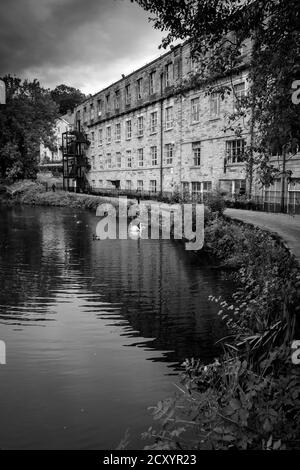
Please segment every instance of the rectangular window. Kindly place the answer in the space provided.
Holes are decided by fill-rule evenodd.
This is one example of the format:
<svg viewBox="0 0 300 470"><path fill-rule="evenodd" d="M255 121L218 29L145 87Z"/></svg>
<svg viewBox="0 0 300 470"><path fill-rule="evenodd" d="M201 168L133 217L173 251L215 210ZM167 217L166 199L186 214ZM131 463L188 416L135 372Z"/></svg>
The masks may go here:
<svg viewBox="0 0 300 470"><path fill-rule="evenodd" d="M157 111L150 113L150 133L156 133L157 131L157 121L158 123L157 116Z"/></svg>
<svg viewBox="0 0 300 470"><path fill-rule="evenodd" d="M155 180L150 180L150 191L156 193L157 189L157 181Z"/></svg>
<svg viewBox="0 0 300 470"><path fill-rule="evenodd" d="M90 120L93 121L95 117L94 105L95 104L91 103L90 108Z"/></svg>
<svg viewBox="0 0 300 470"><path fill-rule="evenodd" d="M141 191L143 190L143 180L138 180L137 183L137 189Z"/></svg>
<svg viewBox="0 0 300 470"><path fill-rule="evenodd" d="M100 117L101 117L102 113L102 111L103 103L101 99L98 99L97 102L97 116Z"/></svg>
<svg viewBox="0 0 300 470"><path fill-rule="evenodd" d="M152 166L156 166L157 164L157 146L153 146L151 147L150 148L151 162Z"/></svg>
<svg viewBox="0 0 300 470"><path fill-rule="evenodd" d="M106 112L110 112L110 94L107 94L106 97Z"/></svg>
<svg viewBox="0 0 300 470"><path fill-rule="evenodd" d="M100 154L99 157L99 167L100 169L104 169L103 155Z"/></svg>
<svg viewBox="0 0 300 470"><path fill-rule="evenodd" d="M92 156L91 159L91 164L92 170L95 170L95 156Z"/></svg>
<svg viewBox="0 0 300 470"><path fill-rule="evenodd" d="M219 116L220 112L220 94L215 92L210 95L210 117L212 118L216 118Z"/></svg>
<svg viewBox="0 0 300 470"><path fill-rule="evenodd" d="M100 128L98 134L99 142L99 146L103 145L103 130L104 129Z"/></svg>
<svg viewBox="0 0 300 470"><path fill-rule="evenodd" d="M206 182L202 182L202 192L203 194L207 194L207 193L211 192L212 188L212 182L210 181L204 181Z"/></svg>
<svg viewBox="0 0 300 470"><path fill-rule="evenodd" d="M241 106L246 95L245 82L244 82L234 85L233 89L233 93L234 97L233 96L234 104L234 110L235 112L238 111Z"/></svg>
<svg viewBox="0 0 300 470"><path fill-rule="evenodd" d="M116 90L115 93L115 109L118 110L119 110L120 106L120 90Z"/></svg>
<svg viewBox="0 0 300 470"><path fill-rule="evenodd" d="M192 144L193 154L193 165L196 166L200 166L201 162L201 143L199 142L195 142Z"/></svg>
<svg viewBox="0 0 300 470"><path fill-rule="evenodd" d="M100 188L104 187L103 186L103 180L98 180L99 189Z"/></svg>
<svg viewBox="0 0 300 470"><path fill-rule="evenodd" d="M116 166L117 168L121 168L121 154L122 153L118 152L116 154Z"/></svg>
<svg viewBox="0 0 300 470"><path fill-rule="evenodd" d="M141 78L140 77L137 81L137 100L142 99L142 91L143 79Z"/></svg>
<svg viewBox="0 0 300 470"><path fill-rule="evenodd" d="M115 126L115 141L118 142L121 140L121 124L119 123L118 122Z"/></svg>
<svg viewBox="0 0 300 470"><path fill-rule="evenodd" d="M189 182L182 182L182 190L183 194L189 194Z"/></svg>
<svg viewBox="0 0 300 470"><path fill-rule="evenodd" d="M143 148L139 148L141 149L138 149L138 165L139 167L143 167L144 165L144 155Z"/></svg>
<svg viewBox="0 0 300 470"><path fill-rule="evenodd" d="M106 129L106 140L107 144L110 144L111 142L111 128L109 125Z"/></svg>
<svg viewBox="0 0 300 470"><path fill-rule="evenodd" d="M127 150L126 152L127 160L127 167L130 168L132 167L132 157L131 150Z"/></svg>
<svg viewBox="0 0 300 470"><path fill-rule="evenodd" d="M144 133L144 123L143 116L139 116L138 119L138 137L142 137Z"/></svg>
<svg viewBox="0 0 300 470"><path fill-rule="evenodd" d="M168 165L172 165L173 163L173 162L174 144L166 144L166 164Z"/></svg>
<svg viewBox="0 0 300 470"><path fill-rule="evenodd" d="M165 108L165 129L168 130L173 128L173 106L172 106Z"/></svg>
<svg viewBox="0 0 300 470"><path fill-rule="evenodd" d="M128 83L125 87L125 104L128 105L130 104L131 100L131 85L129 84Z"/></svg>
<svg viewBox="0 0 300 470"><path fill-rule="evenodd" d="M198 97L191 100L191 112L192 122L198 122L200 119L200 101L199 97Z"/></svg>
<svg viewBox="0 0 300 470"><path fill-rule="evenodd" d="M94 147L95 141L95 133L93 132L91 132L91 146Z"/></svg>
<svg viewBox="0 0 300 470"><path fill-rule="evenodd" d="M172 79L172 63L170 63L165 66L165 86L168 87L171 85Z"/></svg>
<svg viewBox="0 0 300 470"><path fill-rule="evenodd" d="M112 163L111 154L108 153L106 157L106 165L108 169L112 168Z"/></svg>
<svg viewBox="0 0 300 470"><path fill-rule="evenodd" d="M149 75L149 94L151 95L155 93L155 76L156 72L154 71L152 71Z"/></svg>
<svg viewBox="0 0 300 470"><path fill-rule="evenodd" d="M127 120L129 121L126 121L125 126L126 124L126 139L131 139L132 135L132 124L131 120Z"/></svg>
<svg viewBox="0 0 300 470"><path fill-rule="evenodd" d="M174 78L175 80L179 78L180 76L180 60L176 60L176 63L175 61L173 69L174 73Z"/></svg>
<svg viewBox="0 0 300 470"><path fill-rule="evenodd" d="M246 191L246 180L244 179L242 180L234 180L233 183L233 193L240 196L240 195L244 195Z"/></svg>
<svg viewBox="0 0 300 470"><path fill-rule="evenodd" d="M197 197L201 195L201 183L199 182L192 182L192 197L195 198L199 198Z"/></svg>
<svg viewBox="0 0 300 470"><path fill-rule="evenodd" d="M226 149L227 163L236 163L243 162L244 158L245 147L245 143L244 139L238 139L236 140L226 141Z"/></svg>
<svg viewBox="0 0 300 470"><path fill-rule="evenodd" d="M127 190L131 190L132 188L132 181L130 180L126 180L126 188Z"/></svg>

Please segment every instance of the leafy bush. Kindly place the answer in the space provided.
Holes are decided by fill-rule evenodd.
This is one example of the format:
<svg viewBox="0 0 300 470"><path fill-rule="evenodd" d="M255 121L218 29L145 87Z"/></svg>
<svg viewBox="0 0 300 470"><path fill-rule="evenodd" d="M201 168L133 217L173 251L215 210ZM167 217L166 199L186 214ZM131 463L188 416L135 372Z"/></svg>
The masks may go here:
<svg viewBox="0 0 300 470"><path fill-rule="evenodd" d="M181 394L159 403L154 409L154 419L160 422L158 430L151 428L143 434L143 438L154 439L154 444L144 448L149 449L259 449L271 450L299 448L300 410L300 369L292 364L290 356L290 345L299 326L300 300L300 269L292 255L269 234L261 230L220 218L211 218L207 225L205 233L207 248L225 264L238 260L239 270L231 277L238 287L230 302L211 296L211 300L221 305L218 315L226 322L230 335L223 339L224 356L207 365L193 359L184 361L185 371L179 389Z"/></svg>
<svg viewBox="0 0 300 470"><path fill-rule="evenodd" d="M207 194L204 199L204 203L208 206L211 211L218 214L219 216L223 214L226 207L224 197L218 192L214 192Z"/></svg>
<svg viewBox="0 0 300 470"><path fill-rule="evenodd" d="M198 361L190 360L185 362L185 372L182 377L179 395L160 403L153 409L154 420L158 420L163 424L158 431L151 427L143 434L143 438L154 439L154 444L146 446L145 449L181 449L223 449L262 449L266 450L291 449L298 447L299 428L300 424L299 388L300 370L291 364L288 348L276 348L261 365L261 369L258 373L250 362L240 359L237 354L225 354L221 362L217 360L207 366ZM266 371L273 367L279 361L281 365L280 370L270 376Z"/></svg>

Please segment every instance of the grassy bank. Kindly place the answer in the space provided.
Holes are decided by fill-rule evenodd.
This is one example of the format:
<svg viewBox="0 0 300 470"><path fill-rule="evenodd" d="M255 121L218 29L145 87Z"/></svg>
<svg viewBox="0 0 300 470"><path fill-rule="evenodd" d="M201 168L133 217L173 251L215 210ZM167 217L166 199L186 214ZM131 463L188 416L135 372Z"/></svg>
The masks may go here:
<svg viewBox="0 0 300 470"><path fill-rule="evenodd" d="M259 229L227 220L221 216L209 219L205 231L205 248L225 266L236 267L231 276L236 289L230 302L211 296L210 300L219 304L219 314L228 327L228 336L222 340L224 354L211 364L203 364L199 359L186 359L178 394L158 404L154 409L154 419L160 424L155 430L151 428L142 435L153 442L147 449L255 449L300 449L300 365L293 364L291 346L294 339L300 339L299 325L300 305L300 277L299 268L294 258L283 245L269 234Z"/></svg>
<svg viewBox="0 0 300 470"><path fill-rule="evenodd" d="M83 194L70 193L63 191L46 191L44 184L28 181L23 181L5 187L6 191L2 190L1 197L3 203L10 204L24 204L34 206L45 206L68 207L74 209L86 209L95 211L99 204L106 202L118 205L112 198L106 198L103 196L95 196Z"/></svg>

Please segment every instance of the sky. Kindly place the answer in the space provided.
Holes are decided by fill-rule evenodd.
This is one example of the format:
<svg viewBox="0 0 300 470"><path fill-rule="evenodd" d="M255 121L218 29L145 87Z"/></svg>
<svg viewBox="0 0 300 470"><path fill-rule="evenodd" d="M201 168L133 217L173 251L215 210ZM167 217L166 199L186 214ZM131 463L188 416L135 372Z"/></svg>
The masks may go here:
<svg viewBox="0 0 300 470"><path fill-rule="evenodd" d="M96 92L120 79L122 74L127 74L156 58L165 51L158 48L163 34L152 27L148 20L148 13L130 0L0 0L0 76L11 74L30 79L37 78L43 86L51 88L63 83L77 88L87 94Z"/></svg>

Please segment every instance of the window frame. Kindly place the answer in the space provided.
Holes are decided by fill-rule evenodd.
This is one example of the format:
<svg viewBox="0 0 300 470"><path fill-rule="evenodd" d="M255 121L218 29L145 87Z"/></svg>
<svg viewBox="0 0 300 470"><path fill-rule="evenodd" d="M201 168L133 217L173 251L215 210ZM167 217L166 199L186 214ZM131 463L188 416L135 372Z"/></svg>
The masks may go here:
<svg viewBox="0 0 300 470"><path fill-rule="evenodd" d="M137 121L137 133L138 137L143 137L144 135L144 117L142 116L138 116Z"/></svg>
<svg viewBox="0 0 300 470"><path fill-rule="evenodd" d="M125 103L126 105L130 105L131 101L131 84L129 83L125 85Z"/></svg>
<svg viewBox="0 0 300 470"><path fill-rule="evenodd" d="M195 97L191 99L191 119L192 123L196 123L200 121L200 97ZM196 106L195 106L194 102L197 102Z"/></svg>
<svg viewBox="0 0 300 470"><path fill-rule="evenodd" d="M120 142L121 140L121 123L119 122L115 124L115 142Z"/></svg>
<svg viewBox="0 0 300 470"><path fill-rule="evenodd" d="M138 78L136 82L137 86L137 100L141 100L143 97L143 92L142 88L143 82L143 78L141 77L139 78Z"/></svg>
<svg viewBox="0 0 300 470"><path fill-rule="evenodd" d="M241 138L242 139L237 139L227 140L225 146L226 144L226 163L229 164L233 164L244 163L244 159L243 157L245 152L245 148L246 144L245 139ZM238 144L241 144L242 152L238 148Z"/></svg>
<svg viewBox="0 0 300 470"><path fill-rule="evenodd" d="M201 141L197 141L192 144L193 160L193 166L198 167L202 166L201 165Z"/></svg>
<svg viewBox="0 0 300 470"><path fill-rule="evenodd" d="M157 133L158 119L158 112L156 111L152 111L150 114L150 134L154 134ZM155 119L153 118L155 115Z"/></svg>
<svg viewBox="0 0 300 470"><path fill-rule="evenodd" d="M173 165L174 157L174 147L175 147L173 143L167 143L169 144L165 144L165 152L166 150L165 161L166 165Z"/></svg>
<svg viewBox="0 0 300 470"><path fill-rule="evenodd" d="M157 180L150 180L149 183L149 188L150 192L157 193Z"/></svg>
<svg viewBox="0 0 300 470"><path fill-rule="evenodd" d="M210 94L210 119L218 119L220 116L221 106L220 101L221 103L220 93L216 92L214 92Z"/></svg>
<svg viewBox="0 0 300 470"><path fill-rule="evenodd" d="M111 144L112 140L111 130L111 126L107 126L106 129L106 142L107 144Z"/></svg>
<svg viewBox="0 0 300 470"><path fill-rule="evenodd" d="M129 119L125 121L126 136L126 140L130 140L132 137L132 119Z"/></svg>
<svg viewBox="0 0 300 470"><path fill-rule="evenodd" d="M158 158L157 145L153 145L155 146L151 146L150 149L151 162L151 166L157 166L158 164ZM155 150L155 151L153 150L154 148ZM156 155L153 155L154 154Z"/></svg>
<svg viewBox="0 0 300 470"><path fill-rule="evenodd" d="M173 105L172 105L165 107L165 130L167 131L173 129L174 125L174 114ZM170 112L171 116L167 116Z"/></svg>
<svg viewBox="0 0 300 470"><path fill-rule="evenodd" d="M131 168L133 167L132 162L132 154L131 150L127 150L126 153L126 166L127 168Z"/></svg>
<svg viewBox="0 0 300 470"><path fill-rule="evenodd" d="M138 167L144 167L144 150L143 148L139 148L137 149L138 157Z"/></svg>

